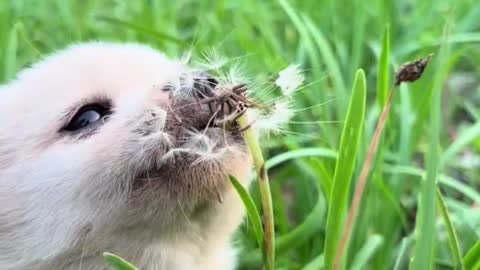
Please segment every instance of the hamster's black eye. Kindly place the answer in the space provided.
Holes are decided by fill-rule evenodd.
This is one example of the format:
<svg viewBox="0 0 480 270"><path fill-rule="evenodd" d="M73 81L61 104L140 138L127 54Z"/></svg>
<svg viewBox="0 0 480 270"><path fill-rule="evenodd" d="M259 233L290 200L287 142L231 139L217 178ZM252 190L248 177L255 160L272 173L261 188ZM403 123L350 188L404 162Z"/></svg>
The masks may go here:
<svg viewBox="0 0 480 270"><path fill-rule="evenodd" d="M68 124L63 130L70 131L77 131L91 125L95 124L100 121L102 121L102 118L106 116L111 114L111 110L110 110L109 106L105 106L100 104L91 104L82 107L73 117Z"/></svg>

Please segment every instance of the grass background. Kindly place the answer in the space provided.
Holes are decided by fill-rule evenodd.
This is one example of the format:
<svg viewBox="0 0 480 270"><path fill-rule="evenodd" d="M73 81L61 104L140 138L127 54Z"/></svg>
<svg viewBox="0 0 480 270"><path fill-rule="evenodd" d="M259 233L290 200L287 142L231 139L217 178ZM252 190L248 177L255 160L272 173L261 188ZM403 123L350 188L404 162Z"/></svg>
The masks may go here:
<svg viewBox="0 0 480 270"><path fill-rule="evenodd" d="M390 117L366 190L345 260L348 269L407 269L414 254L425 252L427 265L411 264L418 269L455 269L455 262L450 251L446 227L434 198L436 185L442 190L445 204L458 237L460 253L463 257L480 239L480 90L480 2L473 0L370 0L274 0L264 1L242 0L219 1L197 0L160 1L68 0L1 0L0 5L0 80L7 81L21 68L27 66L42 56L74 42L94 39L144 42L176 58L192 47L197 54L213 48L226 56L241 60L248 75L256 81L265 81L292 62L301 64L306 72L308 86L295 97L296 107L301 108L284 134L261 141L270 171L277 235L276 269L321 269L324 261L325 240L329 234L326 223L327 211L334 200L330 195L341 134L357 69L362 68L366 75L367 97L365 124L350 188L345 187L346 194L350 196L383 103L394 72L402 62L433 52L437 55L422 79L413 84L402 86L396 94ZM245 223L234 239L241 250L239 269L260 269L261 255L253 230ZM465 261L472 270L478 256L471 252ZM258 196L255 183L250 191L258 206ZM420 220L416 219L419 203L422 210ZM438 53L443 39L444 49ZM442 38L448 32L448 39Z"/></svg>

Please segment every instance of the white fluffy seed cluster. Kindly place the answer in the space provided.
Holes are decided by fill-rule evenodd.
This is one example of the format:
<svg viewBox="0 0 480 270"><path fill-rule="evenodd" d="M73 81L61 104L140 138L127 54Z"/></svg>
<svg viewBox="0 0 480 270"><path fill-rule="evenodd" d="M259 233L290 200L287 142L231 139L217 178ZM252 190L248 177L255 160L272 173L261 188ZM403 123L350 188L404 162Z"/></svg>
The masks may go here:
<svg viewBox="0 0 480 270"><path fill-rule="evenodd" d="M275 82L275 85L280 88L284 98L280 98L273 102L270 111L262 111L256 108L247 111L248 119L253 122L255 127L259 132L261 134L268 134L269 132L280 133L292 118L294 114L290 97L291 98L296 91L300 88L306 78L298 65L289 65L288 67L280 71L278 77Z"/></svg>
<svg viewBox="0 0 480 270"><path fill-rule="evenodd" d="M305 78L298 65L291 65L279 72L279 76L275 82L275 83L282 91L285 96L290 97L303 83L305 79Z"/></svg>
<svg viewBox="0 0 480 270"><path fill-rule="evenodd" d="M305 77L299 65L295 64L291 64L279 72L274 84L269 83L260 87L256 87L262 91L269 92L265 89L278 88L283 96L274 100L266 101L269 105L267 109L261 108L251 108L247 110L247 118L261 135L272 133L281 133L294 115L292 100L293 96L304 83ZM220 89L224 88L227 89L232 86L247 82L248 75L244 74L242 67L237 60L235 64L225 71L225 67L230 61L225 57L219 54L217 50L210 50L202 55L204 59L196 64L199 69L209 72L214 72L219 82ZM255 95L251 91L247 93L250 99L256 100ZM188 54L185 59L191 60L191 54Z"/></svg>

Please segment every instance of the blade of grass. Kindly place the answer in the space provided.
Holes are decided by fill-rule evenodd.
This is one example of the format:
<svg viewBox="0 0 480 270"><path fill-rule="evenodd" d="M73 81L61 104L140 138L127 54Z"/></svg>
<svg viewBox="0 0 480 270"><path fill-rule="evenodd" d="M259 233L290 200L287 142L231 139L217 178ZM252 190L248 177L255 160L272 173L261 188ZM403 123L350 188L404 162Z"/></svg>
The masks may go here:
<svg viewBox="0 0 480 270"><path fill-rule="evenodd" d="M348 215L344 230L338 248L336 255L335 253L334 269L338 269L342 267L343 252L348 244L351 232L357 218L357 213L360 206L370 171L371 165L379 144L383 130L387 121L393 97L394 91L402 82L413 82L417 80L422 76L423 72L431 58L431 55L417 60L411 63L406 64L397 72L394 85L387 98L387 100L379 119L369 146L365 160L362 166L361 172L355 189L354 196Z"/></svg>
<svg viewBox="0 0 480 270"><path fill-rule="evenodd" d="M366 265L368 261L378 249L382 246L383 242L383 237L379 235L372 235L367 241L365 244L356 255L353 260L352 263L351 267L348 268L351 270L358 270L367 269Z"/></svg>
<svg viewBox="0 0 480 270"><path fill-rule="evenodd" d="M290 20L297 30L301 38L302 44L305 48L310 63L312 67L312 72L314 77L319 78L324 76L322 68L320 61L321 58L309 32L305 25L305 24L297 13L294 7L290 4L288 0L277 0L280 6L288 16ZM317 93L307 92L307 95L312 99L319 97L320 98L328 98L322 93ZM331 110L325 109L327 108L322 108L322 113L327 119L331 118ZM323 124L321 124L322 131L326 133L330 132L330 129Z"/></svg>
<svg viewBox="0 0 480 270"><path fill-rule="evenodd" d="M309 163L311 167L315 169L317 176L319 180L320 188L324 195L326 200L328 201L331 190L331 184L333 177L333 171L328 170L325 163L317 159L312 159Z"/></svg>
<svg viewBox="0 0 480 270"><path fill-rule="evenodd" d="M337 154L334 150L326 148L316 147L310 148L303 148L296 150L286 152L273 157L266 161L266 166L268 170L286 161L300 158L305 157L324 157L333 159L337 158Z"/></svg>
<svg viewBox="0 0 480 270"><path fill-rule="evenodd" d="M440 161L441 166L444 166L457 154L466 146L471 143L475 140L480 137L480 121L477 121L475 124L469 127L462 132L455 141L455 142L450 145L445 151Z"/></svg>
<svg viewBox="0 0 480 270"><path fill-rule="evenodd" d="M336 91L335 95L339 97L343 97L347 96L347 92L344 80L343 81L341 70L339 66L336 58L330 45L322 32L313 22L308 16L304 15L302 17L308 30L309 30L321 54L327 68L328 72L332 78L332 82L335 90ZM344 99L337 100L340 102L337 111L339 117L344 117L344 110L345 106Z"/></svg>
<svg viewBox="0 0 480 270"><path fill-rule="evenodd" d="M410 268L412 270L427 270L432 269L434 258L435 222L435 212L436 208L435 197L437 185L436 184L439 173L439 156L438 149L440 141L441 107L441 103L442 91L446 70L448 58L448 43L444 42L438 57L437 68L431 95L432 99L430 110L429 137L429 141L426 159L426 169L427 167L426 181L422 182L420 197L418 203L417 222L415 230L416 232L415 238L416 238L412 262Z"/></svg>
<svg viewBox="0 0 480 270"><path fill-rule="evenodd" d="M321 195L320 195L318 200L316 204L309 215L305 219L301 224L296 227L292 231L278 239L276 247L279 253L285 252L290 248L294 247L296 243L300 243L306 240L314 233L318 231L321 226L322 225L318 222L318 218L324 216L325 208L325 202Z"/></svg>
<svg viewBox="0 0 480 270"><path fill-rule="evenodd" d="M287 202L283 200L283 192L282 187L283 181L275 181L271 183L272 193L272 199L275 203L274 215L275 215L277 234L283 235L290 231L290 226L291 226L287 211L287 206L288 208ZM283 174L276 175L280 179L288 177ZM285 175L289 175L286 172Z"/></svg>
<svg viewBox="0 0 480 270"><path fill-rule="evenodd" d="M464 103L464 107L467 112L476 120L480 120L480 110L477 110L476 106L474 104L471 100L465 100Z"/></svg>
<svg viewBox="0 0 480 270"><path fill-rule="evenodd" d="M409 241L410 240L406 237L405 236L402 240L400 248L396 259L395 262L393 270L400 270L404 261L407 259L407 252L406 254L407 249L407 245Z"/></svg>
<svg viewBox="0 0 480 270"><path fill-rule="evenodd" d="M463 184L460 180L454 179L446 175L441 174L439 177L439 183L446 187L450 188L459 192L475 202L480 205L480 194L473 188L467 185ZM384 171L393 174L404 174L414 176L418 176L424 180L426 173L425 171L419 168L408 166L400 166L384 165Z"/></svg>
<svg viewBox="0 0 480 270"><path fill-rule="evenodd" d="M18 22L17 25L18 36L22 37L23 42L25 42L31 49L36 55L37 57L42 55L42 54L38 48L33 44L27 32L23 23L22 22Z"/></svg>
<svg viewBox="0 0 480 270"><path fill-rule="evenodd" d="M448 239L450 249L453 262L455 269L460 270L465 270L462 259L461 254L459 243L456 232L453 225L449 215L447 207L444 200L441 192L439 188L437 188L436 193L437 200L439 207L441 213L445 223L447 229Z"/></svg>
<svg viewBox="0 0 480 270"><path fill-rule="evenodd" d="M324 269L324 256L325 255L321 254L316 257L303 268L301 269L304 270L319 270Z"/></svg>
<svg viewBox="0 0 480 270"><path fill-rule="evenodd" d="M322 224L318 222L319 217L323 217L325 213L325 200L322 194L319 193L317 201L314 207L304 220L292 230L286 234L278 237L275 242L275 250L276 254L281 254L290 250L309 240L313 234L317 233L322 226ZM303 148L280 154L271 158L265 163L268 170L287 161L305 157L320 157L332 159L337 157L336 151L325 148ZM243 265L249 269L257 267L260 263L261 259L261 250L257 249L249 252L241 258L242 265Z"/></svg>
<svg viewBox="0 0 480 270"><path fill-rule="evenodd" d="M124 259L118 256L108 252L104 252L103 255L104 259L107 263L113 267L118 270L138 270L135 266Z"/></svg>
<svg viewBox="0 0 480 270"><path fill-rule="evenodd" d="M472 6L469 10L461 19L456 25L455 33L459 33L473 31L475 31L475 27L478 26L478 19L480 16L480 5L475 5L477 6Z"/></svg>
<svg viewBox="0 0 480 270"><path fill-rule="evenodd" d="M368 17L366 10L364 10L365 6L362 0L356 0L352 3L355 10L357 11L353 19L352 26L352 36L351 55L349 63L350 68L349 72L349 76L353 77L356 69L360 68L364 51L362 50L365 41L365 37L367 26L366 21Z"/></svg>
<svg viewBox="0 0 480 270"><path fill-rule="evenodd" d="M337 159L337 152L331 149L319 147L312 147L310 148L303 148L295 150L291 150L273 157L266 161L267 170L272 168L288 160L296 159L306 157L319 157L333 159ZM324 191L326 193L327 199L330 194L331 184L328 177L323 177L325 178L320 178L320 183L321 187ZM315 166L322 165L319 164Z"/></svg>
<svg viewBox="0 0 480 270"><path fill-rule="evenodd" d="M377 147L381 138L382 132L387 120L394 92L393 88L389 94L386 105L383 110L377 125L368 150L367 155L363 164L356 188L355 187L354 197L347 218L340 242L336 254L335 253L334 269L339 269L342 264L343 253L348 244L351 232L355 223L357 216L358 209L360 206L362 200L363 194L370 172L371 165L377 149Z"/></svg>
<svg viewBox="0 0 480 270"><path fill-rule="evenodd" d="M344 94L346 93L346 86L341 74L342 74L334 53L324 34L323 33L308 16L302 16L306 26L313 38L322 56L322 58L333 79L334 88L341 93Z"/></svg>
<svg viewBox="0 0 480 270"><path fill-rule="evenodd" d="M365 115L366 91L366 81L364 72L361 69L357 71L353 85L353 89L340 141L339 154L336 163L332 185L326 224L325 261L326 269L332 269L334 261L335 253L339 244L341 230L345 219L345 213L347 206L350 186L361 137Z"/></svg>
<svg viewBox="0 0 480 270"><path fill-rule="evenodd" d="M308 31L305 27L304 24L294 9L287 0L278 0L278 2L293 24L299 33L301 37L305 40L305 44L307 52L312 60L313 70L317 72L321 71L321 67L317 59L319 59L318 53L315 49L314 43L313 43Z"/></svg>
<svg viewBox="0 0 480 270"><path fill-rule="evenodd" d="M376 182L377 187L381 193L392 207L393 208L389 208L390 211L397 214L398 217L404 230L408 230L408 223L406 219L406 212L402 207L400 202L396 199L395 192L392 191L392 189L388 188L385 182L386 181L376 181L377 183Z"/></svg>
<svg viewBox="0 0 480 270"><path fill-rule="evenodd" d="M442 41L436 40L435 41L421 42L424 44L421 44L417 41L405 44L403 46L399 46L395 51L394 54L400 57L411 54L422 49L434 47L441 46ZM476 32L470 33L459 33L451 35L448 41L446 41L450 44L459 44L480 43L480 33Z"/></svg>
<svg viewBox="0 0 480 270"><path fill-rule="evenodd" d="M257 209L253 200L250 196L247 191L237 179L233 176L229 174L230 181L240 197L246 209L248 217L251 223L258 242L258 246L263 250L263 240L264 234L261 221L260 215Z"/></svg>
<svg viewBox="0 0 480 270"><path fill-rule="evenodd" d="M97 19L108 23L124 27L129 28L136 31L144 33L163 41L168 41L181 45L185 45L185 43L182 39L175 37L171 36L171 35L159 32L149 28L138 25L135 24L130 22L124 21L120 19L103 16L98 16Z"/></svg>
<svg viewBox="0 0 480 270"><path fill-rule="evenodd" d="M390 32L388 24L385 29L384 34L382 40L382 49L380 55L378 67L377 72L377 98L380 109L385 106L387 99L389 87L389 66L390 44Z"/></svg>
<svg viewBox="0 0 480 270"><path fill-rule="evenodd" d="M324 216L325 208L325 201L322 195L320 193L318 199L314 207L302 223L297 226L291 231L286 234L281 236L276 239L275 244L275 250L276 254L282 254L292 249L309 240L314 234L318 232L321 227L321 223L318 222L319 218ZM260 253L261 255L261 250L257 249L249 252L242 259L242 265L244 265L250 269L254 268L258 266L261 260Z"/></svg>
<svg viewBox="0 0 480 270"><path fill-rule="evenodd" d="M12 78L14 75L17 69L17 62L18 40L18 24L15 24L11 29L8 38L7 44L5 49L4 58L5 58L4 63L4 76L3 80L6 81Z"/></svg>
<svg viewBox="0 0 480 270"><path fill-rule="evenodd" d="M474 245L466 254L463 258L463 261L466 269L479 269L480 267L480 241L477 241Z"/></svg>

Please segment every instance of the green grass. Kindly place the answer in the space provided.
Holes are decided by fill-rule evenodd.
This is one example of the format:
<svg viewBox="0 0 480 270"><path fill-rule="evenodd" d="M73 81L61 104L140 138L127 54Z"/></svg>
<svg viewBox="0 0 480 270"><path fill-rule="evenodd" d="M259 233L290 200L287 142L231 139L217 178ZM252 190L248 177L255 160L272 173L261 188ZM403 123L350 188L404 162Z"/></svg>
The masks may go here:
<svg viewBox="0 0 480 270"><path fill-rule="evenodd" d="M419 207L417 215L416 238L416 243L411 266L412 270L432 269L434 262L434 252L435 247L434 240L436 232L435 229L436 207L435 200L436 188L439 170L439 151L440 129L442 87L447 70L448 48L449 46L446 38L437 58L436 67L437 67L433 86L430 91L430 118L428 135L429 141L426 156L426 165L427 171L426 180L422 184L419 197Z"/></svg>
<svg viewBox="0 0 480 270"><path fill-rule="evenodd" d="M113 267L117 270L139 270L129 262L118 256L107 252L106 252L103 254L105 262L109 265Z"/></svg>
<svg viewBox="0 0 480 270"><path fill-rule="evenodd" d="M359 70L356 75L353 87L352 94L342 132L337 160L333 178L329 201L328 213L326 223L326 229L325 250L325 265L327 269L331 269L335 263L334 258L340 244L345 218L352 175L354 170L361 137L364 126L366 95L366 84L365 75L363 70Z"/></svg>
<svg viewBox="0 0 480 270"><path fill-rule="evenodd" d="M333 220L342 221L351 202L352 192L376 123L393 77L393 72L402 63L433 52L435 56L423 77L415 83L401 86L395 96L386 129L379 146L343 263L346 269L461 269L461 262L467 270L480 266L480 211L473 206L480 205L480 91L480 2L473 0L362 1L332 0L241 0L219 1L197 0L168 1L52 0L2 0L0 4L0 80L5 81L12 78L17 71L49 53L74 42L96 39L147 43L173 57L181 56L184 51L193 48L196 55L212 48L229 57L239 59L254 81L263 82L292 62L301 64L307 75L306 86L294 98L298 112L285 134L261 141L272 188L276 237L275 269L330 269L342 226ZM351 154L347 160L342 154L346 148L356 149L356 139L342 140L344 130L358 127L358 122L353 123L346 118L352 94L356 71L364 69L366 89L365 118L357 154ZM235 244L240 247L239 269L260 269L262 258L258 240L259 232L251 229L251 224L243 224L235 236ZM260 209L257 184L253 183L250 190L254 203Z"/></svg>

